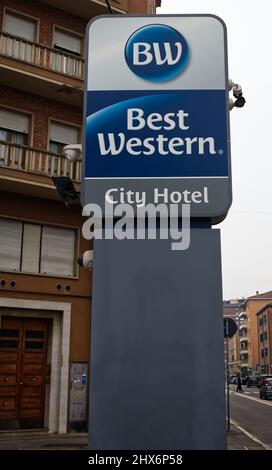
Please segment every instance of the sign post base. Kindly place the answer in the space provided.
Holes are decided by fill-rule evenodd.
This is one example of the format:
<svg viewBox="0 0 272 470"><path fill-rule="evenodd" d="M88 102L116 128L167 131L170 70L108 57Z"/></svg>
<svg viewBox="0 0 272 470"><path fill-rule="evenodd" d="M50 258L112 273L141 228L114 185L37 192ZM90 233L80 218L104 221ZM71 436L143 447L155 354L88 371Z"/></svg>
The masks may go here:
<svg viewBox="0 0 272 470"><path fill-rule="evenodd" d="M208 229L191 229L191 245L187 251L171 251L171 242L167 240L95 240L92 321L92 335L89 436L89 450L224 450L226 446L226 427L224 381L224 355L220 240L220 230Z"/></svg>

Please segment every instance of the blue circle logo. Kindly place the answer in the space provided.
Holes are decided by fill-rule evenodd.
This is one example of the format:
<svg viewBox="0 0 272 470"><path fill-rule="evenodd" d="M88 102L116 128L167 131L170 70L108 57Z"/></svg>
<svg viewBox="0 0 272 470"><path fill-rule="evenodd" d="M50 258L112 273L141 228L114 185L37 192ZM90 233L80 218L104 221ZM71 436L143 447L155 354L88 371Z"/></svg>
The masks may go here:
<svg viewBox="0 0 272 470"><path fill-rule="evenodd" d="M126 43L125 52L125 58L128 66L133 73L142 79L153 82L159 82L168 81L175 78L183 72L188 63L189 55L189 50L187 42L181 33L169 26L160 24L155 24L142 27L132 34Z"/></svg>

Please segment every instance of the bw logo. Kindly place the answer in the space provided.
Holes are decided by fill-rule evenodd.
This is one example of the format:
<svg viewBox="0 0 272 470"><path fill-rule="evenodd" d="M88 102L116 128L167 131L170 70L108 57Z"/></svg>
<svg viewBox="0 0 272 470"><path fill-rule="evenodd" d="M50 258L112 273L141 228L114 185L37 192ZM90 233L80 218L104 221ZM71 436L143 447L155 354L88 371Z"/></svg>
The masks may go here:
<svg viewBox="0 0 272 470"><path fill-rule="evenodd" d="M133 73L142 79L154 82L168 81L180 75L187 65L189 53L187 43L184 37L175 29L165 25L150 25L139 29L131 36L127 42L125 50L125 58L128 66Z"/></svg>
<svg viewBox="0 0 272 470"><path fill-rule="evenodd" d="M182 45L180 42L176 42L174 46L177 48L176 57L174 57L174 52L173 52L171 43L167 43L161 44L157 42L152 44L146 43L137 43L133 44L133 65L149 65L154 61L156 65L160 66L165 64L170 65L176 65L180 61L182 54Z"/></svg>

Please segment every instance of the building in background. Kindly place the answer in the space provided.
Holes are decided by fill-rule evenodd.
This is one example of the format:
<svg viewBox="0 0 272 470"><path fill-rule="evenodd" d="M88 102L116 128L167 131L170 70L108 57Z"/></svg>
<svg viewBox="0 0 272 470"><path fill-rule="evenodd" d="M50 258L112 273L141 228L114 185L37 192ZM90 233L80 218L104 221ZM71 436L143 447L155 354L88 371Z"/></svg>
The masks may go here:
<svg viewBox="0 0 272 470"><path fill-rule="evenodd" d="M240 356L240 347L239 324L239 320L238 316L240 308L244 301L244 299L231 299L223 302L223 306L224 318L229 318L233 319L236 323L238 328L237 333L233 337L229 339L229 367L230 375L234 375L240 372L241 359ZM225 353L227 346L225 340Z"/></svg>
<svg viewBox="0 0 272 470"><path fill-rule="evenodd" d="M248 349L248 321L246 312L242 309L239 313L238 318L238 331L237 338L239 342L240 364L240 371L242 374L242 376L247 376L249 372Z"/></svg>
<svg viewBox="0 0 272 470"><path fill-rule="evenodd" d="M260 371L263 374L272 374L272 303L269 303L257 312L258 343L258 344Z"/></svg>
<svg viewBox="0 0 272 470"><path fill-rule="evenodd" d="M82 217L79 203L69 209L62 202L52 182L52 176L70 176L76 190L80 192L81 162L70 164L62 155L63 146L70 143L80 143L82 135L84 56L84 36L87 22L96 15L109 13L105 0L39 0L0 0L0 240L0 429L41 427L53 432L63 433L72 428L87 428L87 393L90 340L91 290L91 273L80 268L76 261L78 255L91 247L81 236ZM154 13L160 2L153 0L110 0L113 13Z"/></svg>
<svg viewBox="0 0 272 470"><path fill-rule="evenodd" d="M241 335L240 338L240 344L241 370L244 373L254 372L259 373L261 370L261 364L259 352L259 336L257 318L257 313L270 302L272 302L272 291L261 294L257 290L256 295L247 298L244 302L240 309L238 317L239 319L239 327Z"/></svg>

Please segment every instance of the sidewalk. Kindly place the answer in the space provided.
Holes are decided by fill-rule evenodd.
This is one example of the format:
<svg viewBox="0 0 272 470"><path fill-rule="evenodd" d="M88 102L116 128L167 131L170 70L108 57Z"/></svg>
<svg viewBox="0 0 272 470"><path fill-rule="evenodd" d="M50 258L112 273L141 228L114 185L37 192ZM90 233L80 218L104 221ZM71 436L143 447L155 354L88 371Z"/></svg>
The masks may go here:
<svg viewBox="0 0 272 470"><path fill-rule="evenodd" d="M0 450L82 450L87 449L87 445L88 437L86 433L71 433L63 435L57 434L50 434L46 431L32 431L0 432ZM228 436L228 450L265 450L262 446L253 440L232 424Z"/></svg>
<svg viewBox="0 0 272 470"><path fill-rule="evenodd" d="M228 450L265 450L263 446L257 442L252 439L239 429L235 426L232 423L230 426L230 430L227 434L227 438Z"/></svg>
<svg viewBox="0 0 272 470"><path fill-rule="evenodd" d="M3 450L86 450L88 443L88 437L87 433L50 434L45 430L37 431L31 431L0 432L0 451Z"/></svg>

